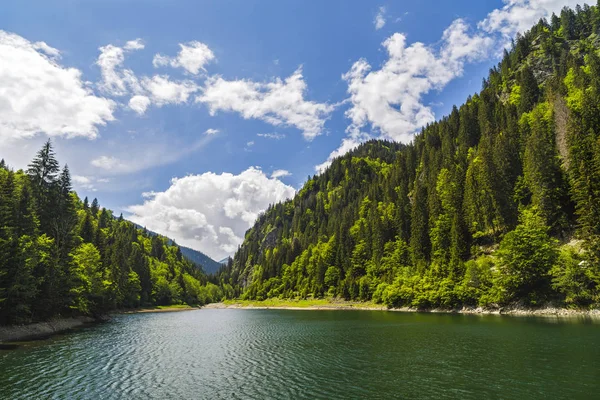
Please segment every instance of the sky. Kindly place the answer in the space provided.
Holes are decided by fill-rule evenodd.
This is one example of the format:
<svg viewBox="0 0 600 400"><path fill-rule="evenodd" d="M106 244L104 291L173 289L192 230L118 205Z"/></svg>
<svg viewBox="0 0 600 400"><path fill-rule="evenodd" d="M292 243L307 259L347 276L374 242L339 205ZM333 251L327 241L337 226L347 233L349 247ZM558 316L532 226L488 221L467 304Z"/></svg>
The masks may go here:
<svg viewBox="0 0 600 400"><path fill-rule="evenodd" d="M25 168L45 140L52 139L60 164L68 163L79 197L99 198L100 204L139 224L219 260L234 253L259 213L272 204L292 197L309 177L326 169L332 159L375 137L408 143L421 127L442 117L481 88L482 80L517 33L566 6L575 7L575 0L336 1L266 0L206 1L160 0L4 1L0 14L0 154L14 169Z"/></svg>

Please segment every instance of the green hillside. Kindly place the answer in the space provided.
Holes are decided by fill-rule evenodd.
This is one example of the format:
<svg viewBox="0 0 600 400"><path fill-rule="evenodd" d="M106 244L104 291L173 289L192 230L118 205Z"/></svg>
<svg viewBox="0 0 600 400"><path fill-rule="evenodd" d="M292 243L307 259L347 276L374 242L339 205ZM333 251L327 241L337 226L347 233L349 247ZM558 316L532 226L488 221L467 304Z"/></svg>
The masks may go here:
<svg viewBox="0 0 600 400"><path fill-rule="evenodd" d="M442 307L558 304L562 306L589 307L599 304L600 256L600 8L586 6L575 11L566 9L549 21L542 20L528 32L516 38L513 47L483 81L482 90L444 118L424 128L408 146L379 140L370 142L334 161L327 171L310 179L292 200L270 207L248 232L232 263L220 271L220 283L229 295L246 299L328 297L379 302L391 306Z"/></svg>
<svg viewBox="0 0 600 400"><path fill-rule="evenodd" d="M26 171L13 171L1 160L0 165L0 325L43 321L60 316L83 315L99 315L115 309L154 305L165 305L186 303L192 306L221 299L219 288L207 282L204 274L182 255L180 248L170 244L170 240L138 228L131 222L113 216L111 211L100 207L96 199L89 203L87 198L82 201L72 189L68 166L60 169L49 140L39 152Z"/></svg>

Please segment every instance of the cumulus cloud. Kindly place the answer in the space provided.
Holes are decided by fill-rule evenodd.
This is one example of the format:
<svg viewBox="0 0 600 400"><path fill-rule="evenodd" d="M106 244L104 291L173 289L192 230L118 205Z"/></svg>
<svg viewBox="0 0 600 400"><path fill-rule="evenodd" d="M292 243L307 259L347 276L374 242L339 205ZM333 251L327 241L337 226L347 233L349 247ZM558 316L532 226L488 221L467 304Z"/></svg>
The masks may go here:
<svg viewBox="0 0 600 400"><path fill-rule="evenodd" d="M202 251L216 259L220 259L232 254L242 242L246 230L253 224L259 213L263 211L271 204L282 201L293 196L295 192L293 188L274 178L268 178L260 169L251 167L237 175L229 173L217 174L210 172L173 179L169 188L163 192L148 193L143 204L130 206L127 211L133 214L128 219L154 231L173 238L179 243Z"/></svg>
<svg viewBox="0 0 600 400"><path fill-rule="evenodd" d="M204 66L215 59L213 51L205 44L197 41L193 41L185 44L179 44L181 49L176 57L170 57L159 54L156 54L153 60L154 67L169 66L176 68L180 67L192 74L196 75L201 71L206 71Z"/></svg>
<svg viewBox="0 0 600 400"><path fill-rule="evenodd" d="M202 94L196 97L196 101L207 105L212 116L221 111L237 112L245 119L259 119L275 126L293 126L302 131L305 139L311 140L322 133L325 121L333 110L334 106L324 103L319 103L305 100L306 84L303 79L301 67L290 76L284 80L278 78L271 82L265 83L242 80L227 81L220 76L213 76L208 78Z"/></svg>
<svg viewBox="0 0 600 400"><path fill-rule="evenodd" d="M286 137L285 134L273 133L258 133L257 136L260 137L270 139L278 140L282 139Z"/></svg>
<svg viewBox="0 0 600 400"><path fill-rule="evenodd" d="M386 8L382 6L380 6L378 11L373 22L375 26L375 29L378 30L384 27L386 23L385 15L386 13Z"/></svg>
<svg viewBox="0 0 600 400"><path fill-rule="evenodd" d="M207 129L204 133L204 134L209 135L214 135L220 132L220 130L212 128Z"/></svg>
<svg viewBox="0 0 600 400"><path fill-rule="evenodd" d="M124 47L125 50L140 50L145 48L145 44L142 40L138 38L138 39L127 41Z"/></svg>
<svg viewBox="0 0 600 400"><path fill-rule="evenodd" d="M126 53L144 48L143 44L140 39L127 42L125 47L123 48L110 44L99 48L100 54L96 62L101 71L102 80L99 84L100 91L112 96L124 96L130 93L130 91L139 92L141 89L135 73L130 69L123 68Z"/></svg>
<svg viewBox="0 0 600 400"><path fill-rule="evenodd" d="M190 95L200 88L193 82L188 80L180 81L171 81L167 75L157 75L150 78L145 76L142 80L142 85L149 93L153 103L159 106L167 104L179 104L187 102Z"/></svg>
<svg viewBox="0 0 600 400"><path fill-rule="evenodd" d="M280 169L273 171L273 173L271 174L271 178L279 178L293 175L289 172L289 171L281 169Z"/></svg>
<svg viewBox="0 0 600 400"><path fill-rule="evenodd" d="M135 95L130 99L128 104L130 109L131 109L140 115L144 114L151 103L151 101L147 96L139 95Z"/></svg>
<svg viewBox="0 0 600 400"><path fill-rule="evenodd" d="M498 32L502 33L506 37L512 37L518 32L523 32L529 29L542 18L549 18L553 13L560 14L561 9L566 6L573 8L578 4L582 4L581 0L503 0L504 6L489 13L487 17L479 23L479 27L489 33Z"/></svg>
<svg viewBox="0 0 600 400"><path fill-rule="evenodd" d="M347 81L352 106L345 114L352 121L348 131L358 131L368 123L385 137L402 142L409 142L416 131L426 124L434 121L434 115L430 107L423 104L422 96L432 90L442 89L448 82L462 74L465 62L484 58L492 45L492 39L478 34L470 35L467 26L463 20L459 19L443 32L441 49L437 50L418 42L408 45L404 34L396 33L382 43L388 54L388 59L380 70L373 70L365 59L358 60L342 78Z"/></svg>
<svg viewBox="0 0 600 400"><path fill-rule="evenodd" d="M33 137L40 132L52 136L96 138L99 127L114 119L113 112L115 104L111 100L96 96L81 79L81 70L64 67L57 62L60 52L43 42L33 43L18 35L0 30L0 140L14 140Z"/></svg>
<svg viewBox="0 0 600 400"><path fill-rule="evenodd" d="M191 94L199 90L199 86L190 80L174 81L167 75L155 75L150 77L146 76L140 78L130 69L124 68L125 55L132 51L144 49L145 45L140 38L126 42L125 46L121 47L110 44L99 48L100 54L96 63L101 69L102 80L98 85L101 91L111 96L119 97L129 95L133 95L128 102L128 107L139 115L143 115L151 105L160 107L166 104L181 104L187 102ZM188 65L189 57L185 51L183 60Z"/></svg>

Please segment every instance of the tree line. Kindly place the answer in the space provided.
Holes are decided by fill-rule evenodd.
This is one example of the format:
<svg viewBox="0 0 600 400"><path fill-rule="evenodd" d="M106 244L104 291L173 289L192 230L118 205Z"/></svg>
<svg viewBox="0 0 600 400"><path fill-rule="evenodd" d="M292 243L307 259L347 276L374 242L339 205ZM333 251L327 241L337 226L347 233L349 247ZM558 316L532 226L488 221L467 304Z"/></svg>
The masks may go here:
<svg viewBox="0 0 600 400"><path fill-rule="evenodd" d="M454 107L448 116L425 127L408 146L388 141L371 141L335 160L324 173L311 177L292 200L270 206L249 231L232 261L218 273L218 280L229 296L249 299L327 297L380 302L389 306L440 307L524 305L532 306L550 303L575 307L595 307L600 303L600 6L585 6L540 20L530 31L516 37L511 48L483 81L481 92L469 97L461 107Z"/></svg>
<svg viewBox="0 0 600 400"><path fill-rule="evenodd" d="M0 161L0 324L10 324L42 321L61 316L84 315L100 315L115 309L145 306L179 304L201 305L221 298L221 291L216 285L209 283L201 269L183 257L179 247L163 237L139 228L122 217L115 218L110 210L101 207L96 198L90 204L87 197L82 201L72 189L69 169L66 165L61 169L49 140L43 146L26 170L14 171L5 164L4 160Z"/></svg>

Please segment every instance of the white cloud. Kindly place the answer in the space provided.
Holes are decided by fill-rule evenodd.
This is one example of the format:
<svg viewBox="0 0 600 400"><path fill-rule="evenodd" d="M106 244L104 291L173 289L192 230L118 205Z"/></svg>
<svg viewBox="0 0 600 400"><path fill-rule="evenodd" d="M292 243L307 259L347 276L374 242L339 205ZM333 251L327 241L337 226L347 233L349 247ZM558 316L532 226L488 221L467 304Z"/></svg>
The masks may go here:
<svg viewBox="0 0 600 400"><path fill-rule="evenodd" d="M117 158L112 156L101 156L93 160L89 163L94 166L102 169L108 171L112 171L122 169L127 169L127 166Z"/></svg>
<svg viewBox="0 0 600 400"><path fill-rule="evenodd" d="M0 30L0 141L34 137L37 133L44 133L50 136L79 137L96 138L99 127L114 119L113 112L115 105L111 100L95 96L81 79L81 71L74 68L66 68L56 62L61 53L43 42L33 43L18 35Z"/></svg>
<svg viewBox="0 0 600 400"><path fill-rule="evenodd" d="M194 248L204 252L217 260L233 253L242 242L245 232L255 221L259 213L263 211L271 204L282 201L293 196L295 192L293 188L274 178L269 178L259 169L251 167L237 175L229 173L216 174L211 172L172 179L170 187L166 191L148 194L143 204L131 206L127 210L132 213L129 219L154 231L173 238L180 244Z"/></svg>
<svg viewBox="0 0 600 400"><path fill-rule="evenodd" d="M250 147L254 145L255 142L253 141L248 141L246 144L246 146Z"/></svg>
<svg viewBox="0 0 600 400"><path fill-rule="evenodd" d="M179 104L187 102L190 95L199 89L195 83L187 80L183 81L171 81L167 75L157 75L150 78L145 76L142 80L142 86L148 91L153 103L160 107L161 106L167 104Z"/></svg>
<svg viewBox="0 0 600 400"><path fill-rule="evenodd" d="M259 119L275 126L294 126L302 131L305 138L310 141L322 133L325 121L333 110L334 106L324 103L318 103L305 100L306 84L303 79L302 72L300 68L283 81L278 78L268 83L262 83L245 80L228 81L219 76L209 77L201 95L196 97L196 101L207 105L211 114L215 114L219 111L231 111L240 113L244 119Z"/></svg>
<svg viewBox="0 0 600 400"><path fill-rule="evenodd" d="M157 75L138 78L132 70L124 68L125 54L131 51L144 49L144 44L141 39L128 41L123 48L110 44L99 48L101 53L96 64L101 67L102 80L99 84L100 90L112 96L122 96L134 94L128 103L128 107L139 115L143 115L151 105L160 107L166 104L182 104L187 102L191 94L199 90L199 86L190 80L176 81L171 80L168 75ZM186 49L183 60L186 64L190 60Z"/></svg>
<svg viewBox="0 0 600 400"><path fill-rule="evenodd" d="M185 44L178 44L182 48L176 57L170 57L159 54L156 54L153 60L153 64L155 67L166 66L170 66L174 68L180 67L184 69L188 72L195 75L202 71L206 71L204 66L215 59L214 54L206 44L197 41L193 41Z"/></svg>
<svg viewBox="0 0 600 400"><path fill-rule="evenodd" d="M144 47L140 39L136 40L127 42L126 47L122 48L111 44L99 48L100 54L96 63L100 68L102 77L102 81L98 84L101 91L112 96L124 96L133 91L138 93L141 89L137 78L132 70L123 68L126 53L135 50L143 49Z"/></svg>
<svg viewBox="0 0 600 400"><path fill-rule="evenodd" d="M508 37L512 37L518 32L523 32L529 29L538 22L540 18L549 18L553 12L559 15L562 8L566 6L573 8L578 4L582 4L582 0L502 0L506 4L500 9L494 10L488 14L487 18L479 23L479 27L488 32L499 32Z"/></svg>
<svg viewBox="0 0 600 400"><path fill-rule="evenodd" d="M440 90L453 79L462 74L465 61L473 61L485 57L493 42L490 38L479 35L469 35L467 25L459 19L443 32L441 49L437 50L418 42L408 45L404 34L396 33L382 43L388 53L389 57L380 70L373 70L366 60L362 59L354 63L350 71L343 75L343 79L347 81L352 106L345 114L352 121L348 132L356 132L368 124L380 132L382 136L402 142L410 142L415 132L426 124L434 121L434 115L431 108L422 103L422 96L432 90Z"/></svg>
<svg viewBox="0 0 600 400"><path fill-rule="evenodd" d="M135 95L130 99L128 104L130 109L131 109L140 115L144 114L151 103L151 101L147 96L139 95Z"/></svg>
<svg viewBox="0 0 600 400"><path fill-rule="evenodd" d="M212 128L207 129L204 133L204 134L209 135L214 135L220 132L220 130Z"/></svg>
<svg viewBox="0 0 600 400"><path fill-rule="evenodd" d="M37 50L39 50L43 52L48 56L52 57L53 58L60 58L60 52L59 50L48 45L44 42L37 42L33 43L33 48Z"/></svg>
<svg viewBox="0 0 600 400"><path fill-rule="evenodd" d="M124 47L125 50L140 50L145 48L144 42L142 40L138 38L138 39L127 41Z"/></svg>
<svg viewBox="0 0 600 400"><path fill-rule="evenodd" d="M279 178L293 175L289 172L289 171L281 169L280 169L273 171L273 173L271 174L271 178Z"/></svg>
<svg viewBox="0 0 600 400"><path fill-rule="evenodd" d="M72 177L72 181L77 184L84 185L91 183L91 179L90 178L85 176L73 175Z"/></svg>
<svg viewBox="0 0 600 400"><path fill-rule="evenodd" d="M285 134L273 133L258 133L257 136L260 137L271 139L278 140L282 139L286 137Z"/></svg>
<svg viewBox="0 0 600 400"><path fill-rule="evenodd" d="M378 12L374 20L375 29L378 30L384 27L386 23L385 15L386 13L386 8L382 6L380 6Z"/></svg>
<svg viewBox="0 0 600 400"><path fill-rule="evenodd" d="M97 184L109 183L109 179L103 178L98 178L90 176L73 175L72 180L76 189L81 189L89 191L96 192L97 190Z"/></svg>

